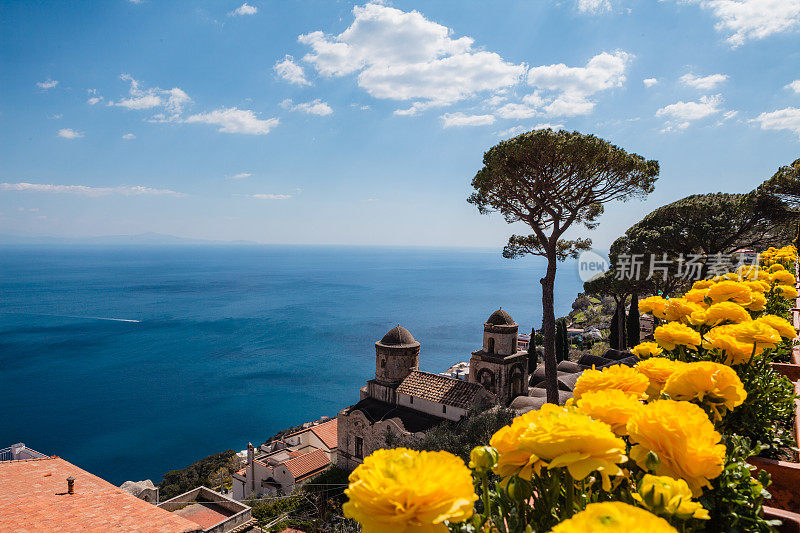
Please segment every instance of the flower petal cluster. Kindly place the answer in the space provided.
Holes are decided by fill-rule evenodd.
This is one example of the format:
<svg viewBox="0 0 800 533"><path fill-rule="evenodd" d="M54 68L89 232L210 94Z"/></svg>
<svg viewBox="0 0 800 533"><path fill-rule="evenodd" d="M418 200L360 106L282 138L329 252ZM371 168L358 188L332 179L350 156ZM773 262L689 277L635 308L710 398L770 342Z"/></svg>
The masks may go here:
<svg viewBox="0 0 800 533"><path fill-rule="evenodd" d="M473 516L473 503L477 500L470 471L461 459L447 452L421 452L403 448L377 450L352 472L349 478L349 487L344 491L350 500L343 505L344 516L358 521L365 533L382 533L387 531L406 532L445 533L449 530L443 521L461 522Z"/></svg>
<svg viewBox="0 0 800 533"><path fill-rule="evenodd" d="M733 301L742 304L748 304L751 299L751 289L746 283L736 281L727 280L715 283L709 287L706 296L710 298L713 303L725 301Z"/></svg>
<svg viewBox="0 0 800 533"><path fill-rule="evenodd" d="M652 296L638 301L639 312L643 314L647 313L661 319L665 319L665 308L667 304L667 300L660 296Z"/></svg>
<svg viewBox="0 0 800 533"><path fill-rule="evenodd" d="M551 533L630 533L637 532L660 533L677 533L677 530L664 519L645 510L622 502L603 502L587 504L587 508L552 528Z"/></svg>
<svg viewBox="0 0 800 533"><path fill-rule="evenodd" d="M747 309L736 303L727 301L710 305L707 309L693 312L689 320L692 324L697 325L715 326L724 323L739 323L752 320L751 316Z"/></svg>
<svg viewBox="0 0 800 533"><path fill-rule="evenodd" d="M669 359L665 357L653 357L653 358L641 361L635 367L638 372L647 376L650 383L646 392L650 400L658 399L667 380L674 372L686 364L683 362Z"/></svg>
<svg viewBox="0 0 800 533"><path fill-rule="evenodd" d="M631 457L639 466L648 470L657 475L664 475L685 480L694 495L699 496L702 492L702 488L711 486L709 480L714 479L722 473L727 448L720 443L721 435L717 432L705 412L698 406L689 402L670 400L657 400L646 405L629 420L627 428L630 440L634 445L630 453ZM648 461L648 456L652 453L657 457L657 461Z"/></svg>
<svg viewBox="0 0 800 533"><path fill-rule="evenodd" d="M679 345L687 346L690 349L694 349L701 344L701 337L699 333L687 325L677 322L670 322L655 328L654 337L660 346L668 350L673 350Z"/></svg>
<svg viewBox="0 0 800 533"><path fill-rule="evenodd" d="M708 361L687 363L674 372L666 381L663 392L675 400L696 401L706 406L714 413L715 419L720 420L726 409L731 410L743 403L747 396L745 389L739 377L731 367L721 364Z"/></svg>
<svg viewBox="0 0 800 533"><path fill-rule="evenodd" d="M692 302L684 298L670 298L667 302L664 311L665 319L669 321L688 322L691 314L703 310L703 307L697 303Z"/></svg>
<svg viewBox="0 0 800 533"><path fill-rule="evenodd" d="M626 425L628 421L643 405L638 396L630 394L618 389L607 389L583 393L579 400L571 401L580 411L585 413L595 420L599 420L609 425L614 433L619 436L627 435Z"/></svg>
<svg viewBox="0 0 800 533"><path fill-rule="evenodd" d="M637 485L638 492L632 494L633 498L655 514L675 516L681 519L695 518L700 519L710 519L708 512L699 502L692 501L692 493L685 481L681 479L676 479L666 476L655 476L647 473Z"/></svg>
<svg viewBox="0 0 800 533"><path fill-rule="evenodd" d="M664 350L656 343L652 342L643 342L631 349L631 353L635 354L641 359L645 359L656 356L660 355Z"/></svg>
<svg viewBox="0 0 800 533"><path fill-rule="evenodd" d="M586 369L578 379L573 389L573 397L577 400L585 393L599 390L616 389L643 399L646 397L645 393L649 384L648 378L635 369L625 365L614 365L601 370L593 369Z"/></svg>
<svg viewBox="0 0 800 533"><path fill-rule="evenodd" d="M789 321L776 315L764 315L755 320L756 322L760 322L776 330L781 337L785 339L794 339L797 335L797 331Z"/></svg>
<svg viewBox="0 0 800 533"><path fill-rule="evenodd" d="M625 442L614 434L608 424L594 419L573 407L564 407L547 403L537 411L531 411L514 419L511 425L503 427L491 438L490 443L499 453L499 459L494 473L504 478L516 474L523 478L528 479L543 468L566 467L574 479L582 480L595 470L601 474L605 490L610 490L610 476L617 476L623 473L619 465L627 460L625 453Z"/></svg>

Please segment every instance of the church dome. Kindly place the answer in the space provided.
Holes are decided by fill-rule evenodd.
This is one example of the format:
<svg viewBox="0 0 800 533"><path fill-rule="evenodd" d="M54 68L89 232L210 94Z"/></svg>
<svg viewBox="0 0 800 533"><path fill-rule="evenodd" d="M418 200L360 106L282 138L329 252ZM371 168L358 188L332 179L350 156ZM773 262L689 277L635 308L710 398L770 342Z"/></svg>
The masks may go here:
<svg viewBox="0 0 800 533"><path fill-rule="evenodd" d="M516 325L513 319L505 310L499 309L492 314L486 322L488 324L496 326L512 326Z"/></svg>
<svg viewBox="0 0 800 533"><path fill-rule="evenodd" d="M404 346L413 346L419 344L407 329L398 325L390 330L379 342L381 344L387 346L399 347Z"/></svg>

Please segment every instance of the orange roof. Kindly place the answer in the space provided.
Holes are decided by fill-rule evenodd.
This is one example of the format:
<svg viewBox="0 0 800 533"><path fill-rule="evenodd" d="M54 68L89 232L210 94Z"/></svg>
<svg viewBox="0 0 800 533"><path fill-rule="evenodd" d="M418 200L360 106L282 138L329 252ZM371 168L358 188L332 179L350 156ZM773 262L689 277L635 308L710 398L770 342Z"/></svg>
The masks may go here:
<svg viewBox="0 0 800 533"><path fill-rule="evenodd" d="M313 433L330 449L335 449L338 447L337 428L337 418L310 428Z"/></svg>
<svg viewBox="0 0 800 533"><path fill-rule="evenodd" d="M288 460L283 464L296 481L301 479L324 469L331 463L328 457L323 450L316 450L316 451L294 458Z"/></svg>
<svg viewBox="0 0 800 533"><path fill-rule="evenodd" d="M50 458L0 462L0 531L35 531L90 532L127 531L141 533L184 533L201 531L197 524L152 505L58 457ZM75 478L75 494L67 495L67 480L71 476Z"/></svg>

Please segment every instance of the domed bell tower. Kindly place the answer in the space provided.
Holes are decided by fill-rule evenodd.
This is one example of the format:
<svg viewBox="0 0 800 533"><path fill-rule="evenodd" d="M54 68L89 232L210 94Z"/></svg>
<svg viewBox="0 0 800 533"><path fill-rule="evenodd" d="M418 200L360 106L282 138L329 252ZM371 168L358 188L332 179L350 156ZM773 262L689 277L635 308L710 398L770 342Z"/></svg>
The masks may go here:
<svg viewBox="0 0 800 533"><path fill-rule="evenodd" d="M484 324L483 343L482 349L473 352L470 361L470 382L478 383L497 396L499 402L506 405L510 403L515 397L528 394L528 383L527 352L518 350L518 325L506 311L499 309L493 313Z"/></svg>
<svg viewBox="0 0 800 533"><path fill-rule="evenodd" d="M366 395L390 403L396 403L396 394L395 390L405 378L409 376L412 371L419 369L419 361L420 345L406 328L398 325L390 330L381 340L375 343L376 356L375 373L375 379L368 381Z"/></svg>

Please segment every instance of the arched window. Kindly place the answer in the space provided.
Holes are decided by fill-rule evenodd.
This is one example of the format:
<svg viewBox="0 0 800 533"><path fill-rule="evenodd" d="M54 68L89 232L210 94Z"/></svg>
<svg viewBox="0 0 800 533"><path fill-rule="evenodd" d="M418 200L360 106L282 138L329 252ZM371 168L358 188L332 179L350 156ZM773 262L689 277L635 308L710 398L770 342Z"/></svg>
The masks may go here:
<svg viewBox="0 0 800 533"><path fill-rule="evenodd" d="M386 360L384 359L383 358L380 362L380 366L383 370L386 366Z"/></svg>
<svg viewBox="0 0 800 533"><path fill-rule="evenodd" d="M488 339L487 346L487 352L490 354L494 354L495 348L495 340L492 336Z"/></svg>

